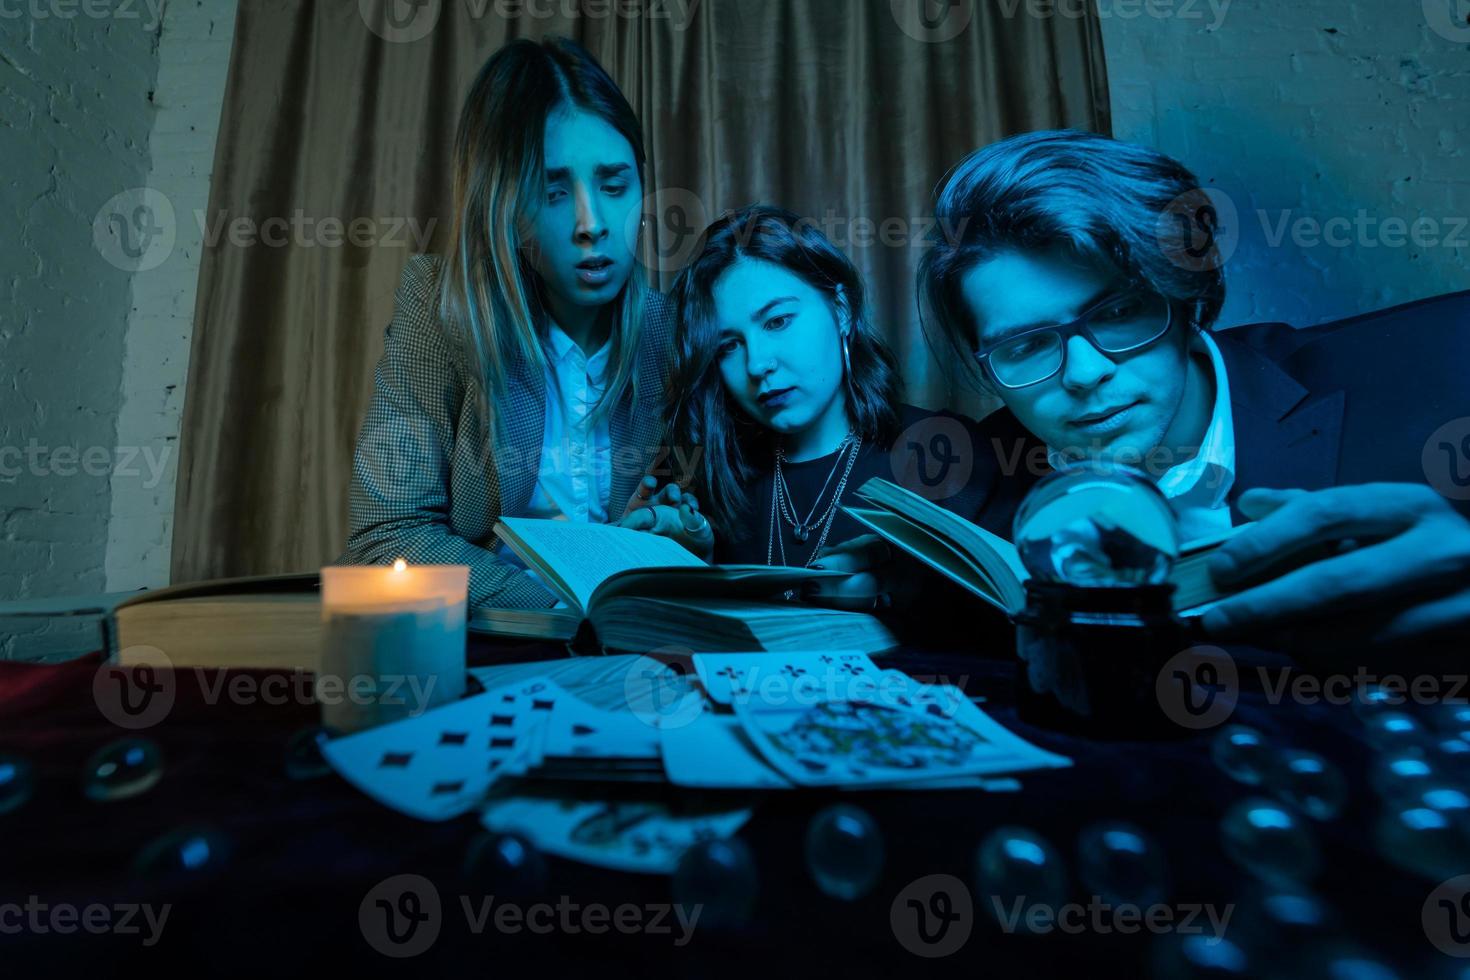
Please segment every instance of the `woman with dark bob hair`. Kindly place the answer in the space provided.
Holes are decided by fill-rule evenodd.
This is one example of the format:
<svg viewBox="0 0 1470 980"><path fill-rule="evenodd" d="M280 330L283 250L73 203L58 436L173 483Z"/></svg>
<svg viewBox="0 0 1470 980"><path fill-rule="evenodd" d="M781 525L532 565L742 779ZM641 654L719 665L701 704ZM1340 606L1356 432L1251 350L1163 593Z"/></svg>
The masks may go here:
<svg viewBox="0 0 1470 980"><path fill-rule="evenodd" d="M865 570L809 596L834 605L875 608L895 602L890 549L840 509L866 480L879 476L914 489L962 514L973 510L988 493L995 470L974 465L970 420L902 405L895 357L868 318L865 286L854 264L809 221L776 206L753 205L722 216L707 229L695 258L676 281L671 296L677 312L670 420L672 445L687 453L698 446L695 490L715 535L714 557L719 561ZM940 437L943 459L935 461L931 446Z"/></svg>

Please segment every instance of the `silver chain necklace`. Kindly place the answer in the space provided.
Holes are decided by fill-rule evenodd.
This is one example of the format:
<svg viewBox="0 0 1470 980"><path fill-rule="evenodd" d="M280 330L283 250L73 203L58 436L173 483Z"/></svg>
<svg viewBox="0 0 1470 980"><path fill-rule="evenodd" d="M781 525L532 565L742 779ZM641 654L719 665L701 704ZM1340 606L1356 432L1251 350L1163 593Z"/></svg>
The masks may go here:
<svg viewBox="0 0 1470 980"><path fill-rule="evenodd" d="M779 548L780 564L787 565L784 547L784 538L777 531L780 522L790 523L797 531L797 540L804 542L807 537L800 531L804 522L809 532L821 525L821 533L815 546L802 567L810 566L823 547L833 524L840 500L862 445L862 436L850 432L839 449L839 454L806 522L796 521L794 508L788 506L789 494L783 472L784 450L777 446L768 536L767 565L774 565L773 558ZM841 452L848 448L846 464L831 501L819 519L809 524L821 499L842 461ZM785 597L789 600L794 598L795 590L786 590ZM786 517L789 509L792 516Z"/></svg>

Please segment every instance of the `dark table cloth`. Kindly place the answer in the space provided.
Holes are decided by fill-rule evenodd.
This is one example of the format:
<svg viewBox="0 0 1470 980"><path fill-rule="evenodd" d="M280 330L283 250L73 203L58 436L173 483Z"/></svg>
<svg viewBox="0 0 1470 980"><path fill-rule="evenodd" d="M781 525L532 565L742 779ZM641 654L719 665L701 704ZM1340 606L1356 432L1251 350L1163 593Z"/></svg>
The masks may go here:
<svg viewBox="0 0 1470 980"><path fill-rule="evenodd" d="M545 976L883 975L938 968L980 976L1047 975L1067 969L1083 974L1147 976L1168 953L1169 936L1004 934L982 909L974 868L976 844L993 828L1014 823L1037 830L1057 848L1069 867L1073 899L1086 901L1076 874L1078 832L1095 820L1124 819L1152 834L1168 858L1172 904L1247 902L1258 885L1222 853L1219 824L1230 803L1263 791L1234 782L1210 761L1214 730L1149 742L1097 740L1036 729L1015 717L1011 662L957 654L910 652L890 661L922 679L945 679L987 699L984 710L1025 738L1074 759L1073 768L1021 774L1022 792L775 792L763 796L740 836L754 853L760 891L751 924L737 931L696 930L692 942L676 948L673 935L471 933L458 897L477 902L495 889L461 873L467 848L481 831L473 814L442 824L423 823L383 808L332 774L304 781L288 778L284 763L288 738L319 721L314 704L206 703L217 672L177 671L174 706L163 720L139 733L161 745L166 770L157 786L133 799L95 803L81 793L80 775L87 756L113 739L129 736L100 712L92 691L99 655L57 666L0 665L0 751L29 759L36 775L33 799L0 818L0 902L173 905L159 943L145 949L141 936L0 934L6 976L83 975L90 969L180 967L196 974L321 975L337 970L495 976L545 971ZM1314 889L1334 906L1342 936L1411 976L1451 976L1456 963L1428 944L1420 910L1435 881L1398 870L1375 853L1372 828L1380 807L1364 777L1369 756L1358 718L1344 705L1272 705L1248 684L1230 722L1254 726L1281 745L1312 749L1340 765L1350 782L1343 815L1313 826L1325 859ZM806 868L802 842L810 816L838 799L866 808L883 832L886 856L882 877L867 897L844 903L820 892ZM890 902L907 883L935 872L956 875L971 888L977 918L965 947L943 960L923 960L904 950L890 925ZM431 949L410 960L392 960L370 949L359 926L359 904L378 881L406 872L432 879L443 901L443 928ZM612 872L550 857L546 901L641 905L670 901L670 878ZM137 857L153 839L180 828L208 828L230 846L224 865L196 871L139 871ZM1239 907L1226 934L1253 955L1252 973L1283 963L1290 950L1253 949L1246 908ZM559 652L534 645L485 646L477 639L472 662L545 659Z"/></svg>

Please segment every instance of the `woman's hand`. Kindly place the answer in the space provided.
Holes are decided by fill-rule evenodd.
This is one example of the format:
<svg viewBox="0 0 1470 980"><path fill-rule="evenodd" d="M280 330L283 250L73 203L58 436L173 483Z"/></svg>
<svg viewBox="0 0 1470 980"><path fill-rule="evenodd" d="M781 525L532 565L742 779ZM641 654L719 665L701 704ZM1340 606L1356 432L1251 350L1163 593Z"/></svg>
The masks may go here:
<svg viewBox="0 0 1470 980"><path fill-rule="evenodd" d="M618 526L655 533L673 539L702 560L709 561L713 558L714 534L708 521L699 511L699 502L695 495L683 490L675 483L669 483L660 488L655 477L645 475L629 501Z"/></svg>
<svg viewBox="0 0 1470 980"><path fill-rule="evenodd" d="M1243 590L1220 601L1202 616L1206 632L1223 639L1240 639L1288 650L1350 646L1386 646L1470 631L1470 523L1429 487L1413 484L1382 483L1344 486L1317 491L1251 489L1240 496L1239 509L1257 522L1232 538L1210 558L1209 570L1218 586ZM1336 554L1301 565L1302 554L1328 545Z"/></svg>
<svg viewBox="0 0 1470 980"><path fill-rule="evenodd" d="M893 607L906 608L917 594L920 580L917 570L897 556L885 540L874 534L867 534L824 548L810 567L848 572L847 577L809 582L803 587L803 599L814 604L845 610L872 611Z"/></svg>

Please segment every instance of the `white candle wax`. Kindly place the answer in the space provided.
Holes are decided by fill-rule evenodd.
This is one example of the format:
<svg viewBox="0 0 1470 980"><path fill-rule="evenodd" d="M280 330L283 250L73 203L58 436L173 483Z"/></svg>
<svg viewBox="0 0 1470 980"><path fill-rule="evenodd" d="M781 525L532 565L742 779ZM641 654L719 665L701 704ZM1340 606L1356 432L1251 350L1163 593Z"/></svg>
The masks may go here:
<svg viewBox="0 0 1470 980"><path fill-rule="evenodd" d="M409 717L464 696L466 676L465 640L468 566L412 566L401 562L393 566L333 566L322 569L323 650L317 680L317 698L322 708L323 724L350 732Z"/></svg>

